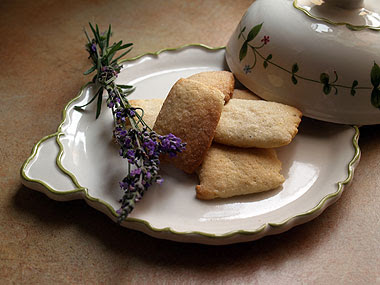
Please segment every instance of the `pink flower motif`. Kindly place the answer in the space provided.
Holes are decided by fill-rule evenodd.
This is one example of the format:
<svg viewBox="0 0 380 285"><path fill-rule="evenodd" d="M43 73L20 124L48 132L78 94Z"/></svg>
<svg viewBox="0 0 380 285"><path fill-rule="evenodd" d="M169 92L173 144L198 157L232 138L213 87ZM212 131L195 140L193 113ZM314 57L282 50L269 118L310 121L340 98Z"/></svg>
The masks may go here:
<svg viewBox="0 0 380 285"><path fill-rule="evenodd" d="M265 45L270 42L269 36L264 36L262 40L260 41L264 43L264 45Z"/></svg>

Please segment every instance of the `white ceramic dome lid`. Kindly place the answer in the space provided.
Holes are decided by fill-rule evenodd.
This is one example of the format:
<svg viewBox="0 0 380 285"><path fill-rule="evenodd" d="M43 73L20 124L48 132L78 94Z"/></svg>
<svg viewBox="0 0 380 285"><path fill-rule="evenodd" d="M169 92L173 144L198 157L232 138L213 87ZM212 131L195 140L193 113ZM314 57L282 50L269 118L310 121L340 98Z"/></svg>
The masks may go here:
<svg viewBox="0 0 380 285"><path fill-rule="evenodd" d="M326 1L317 5L319 1L257 0L252 5L242 19L227 45L226 59L229 66L239 80L247 87L265 99L293 105L300 108L306 116L332 122L363 125L380 123L380 94L379 87L380 69L376 63L380 61L380 55L378 51L380 40L376 19L363 25L355 19L359 11L370 10L362 7L368 1L347 1L349 8L341 6L342 1ZM329 19L316 13L322 7L344 12L348 15L354 15L345 22L333 22L341 19ZM374 9L372 15L376 14Z"/></svg>

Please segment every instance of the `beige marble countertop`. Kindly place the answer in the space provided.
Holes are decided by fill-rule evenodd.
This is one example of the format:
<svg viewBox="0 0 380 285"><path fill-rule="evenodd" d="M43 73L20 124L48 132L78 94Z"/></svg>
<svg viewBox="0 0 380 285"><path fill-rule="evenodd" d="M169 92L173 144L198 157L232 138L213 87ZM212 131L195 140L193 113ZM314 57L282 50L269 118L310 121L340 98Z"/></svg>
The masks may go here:
<svg viewBox="0 0 380 285"><path fill-rule="evenodd" d="M113 24L115 38L135 43L131 56L190 43L202 43L212 46L223 46L252 0L190 0L66 1L25 1L1 0L0 5L0 131L1 135L0 154L0 284L112 284L121 283L144 284L160 283L193 284L380 284L380 126L361 127L360 146L363 154L352 184L347 188L340 199L315 220L292 229L285 233L248 243L217 247L193 244L185 244L155 239L144 234L117 226L104 215L86 205L84 201L56 202L39 193L22 186L19 171L35 143L44 136L55 132L65 105L88 79L80 74L90 65L84 47L85 40L81 29L90 21L104 27Z"/></svg>

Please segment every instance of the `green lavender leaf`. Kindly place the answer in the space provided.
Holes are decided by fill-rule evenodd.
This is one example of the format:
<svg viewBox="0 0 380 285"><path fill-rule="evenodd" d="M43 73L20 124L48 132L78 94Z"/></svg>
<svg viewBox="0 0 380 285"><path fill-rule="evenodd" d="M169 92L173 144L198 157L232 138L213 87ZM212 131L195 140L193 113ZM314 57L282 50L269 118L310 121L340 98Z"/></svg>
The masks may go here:
<svg viewBox="0 0 380 285"><path fill-rule="evenodd" d="M118 50L124 49L133 45L132 43L127 43L129 44L125 44L121 46Z"/></svg>
<svg viewBox="0 0 380 285"><path fill-rule="evenodd" d="M89 25L94 35L95 39L98 43L100 42L100 38L99 35L95 30L91 23L89 23Z"/></svg>
<svg viewBox="0 0 380 285"><path fill-rule="evenodd" d="M99 94L99 90L102 88L100 88L95 94L91 100L87 103L83 105L79 106L75 106L74 109L78 111L82 111L82 108L90 104L96 99Z"/></svg>
<svg viewBox="0 0 380 285"><path fill-rule="evenodd" d="M245 41L242 46L240 50L239 57L240 61L242 61L246 56L248 48L248 43L249 42Z"/></svg>
<svg viewBox="0 0 380 285"><path fill-rule="evenodd" d="M272 58L273 57L272 54L269 54L266 59L266 61L270 61Z"/></svg>
<svg viewBox="0 0 380 285"><path fill-rule="evenodd" d="M294 85L296 85L298 82L295 76L293 74L291 78L291 79Z"/></svg>
<svg viewBox="0 0 380 285"><path fill-rule="evenodd" d="M122 43L122 41L118 41L120 42L113 44L109 50L107 52L106 50L105 56L107 63L111 61L113 57L117 50L121 47Z"/></svg>
<svg viewBox="0 0 380 285"><path fill-rule="evenodd" d="M255 26L250 30L250 31L247 37L247 40L245 41L249 42L253 40L258 34L260 31L262 27L263 23L260 24Z"/></svg>
<svg viewBox="0 0 380 285"><path fill-rule="evenodd" d="M127 85L117 84L118 87L125 89L128 89L135 88L131 85Z"/></svg>
<svg viewBox="0 0 380 285"><path fill-rule="evenodd" d="M106 46L108 47L109 46L109 42L111 35L111 25L109 25L109 28L107 32Z"/></svg>
<svg viewBox="0 0 380 285"><path fill-rule="evenodd" d="M103 89L102 86L99 90L98 94L97 107L96 115L96 119L98 118L101 112L102 98L103 98L102 93L103 95Z"/></svg>
<svg viewBox="0 0 380 285"><path fill-rule="evenodd" d="M102 65L101 59L99 54L98 50L96 50L97 56L97 68L98 74L100 74Z"/></svg>
<svg viewBox="0 0 380 285"><path fill-rule="evenodd" d="M103 51L104 48L102 39L101 38L98 26L96 23L95 27L96 25L96 32L98 36L98 43L101 50Z"/></svg>
<svg viewBox="0 0 380 285"><path fill-rule="evenodd" d="M128 96L134 92L135 90L135 88L131 88L133 89L125 90L121 93L125 96Z"/></svg>
<svg viewBox="0 0 380 285"><path fill-rule="evenodd" d="M371 82L374 88L375 88L379 87L380 83L380 67L374 61L374 65L371 70Z"/></svg>
<svg viewBox="0 0 380 285"><path fill-rule="evenodd" d="M86 36L88 43L88 45L91 45L91 41L86 30L84 28L84 32Z"/></svg>
<svg viewBox="0 0 380 285"><path fill-rule="evenodd" d="M91 68L84 72L84 75L87 75L91 73L96 70L97 67L95 65L91 67Z"/></svg>
<svg viewBox="0 0 380 285"><path fill-rule="evenodd" d="M122 45L122 41L120 41L114 46L113 46L107 54L107 62L110 62L117 51L127 48L133 45L134 44L130 43ZM128 49L122 56L123 56L128 53L129 53L131 49ZM111 62L116 62L121 56L116 59L116 61L114 60Z"/></svg>
<svg viewBox="0 0 380 285"><path fill-rule="evenodd" d="M132 49L131 47L130 49L129 49L123 53L111 62L111 64L115 63L120 59L130 52Z"/></svg>
<svg viewBox="0 0 380 285"><path fill-rule="evenodd" d="M268 67L268 63L269 62L265 61L263 63L264 68L267 68Z"/></svg>

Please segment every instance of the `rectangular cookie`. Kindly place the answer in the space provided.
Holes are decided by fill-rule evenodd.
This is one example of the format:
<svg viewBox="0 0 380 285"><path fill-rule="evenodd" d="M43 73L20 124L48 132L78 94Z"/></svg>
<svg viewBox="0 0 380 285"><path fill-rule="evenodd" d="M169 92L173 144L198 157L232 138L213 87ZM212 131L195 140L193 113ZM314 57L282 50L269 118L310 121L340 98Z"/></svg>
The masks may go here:
<svg viewBox="0 0 380 285"><path fill-rule="evenodd" d="M234 89L232 98L234 99L238 99L255 100L261 100L261 98L254 94L254 93L247 89Z"/></svg>
<svg viewBox="0 0 380 285"><path fill-rule="evenodd" d="M179 79L171 89L159 113L154 126L154 131L161 135L172 133L186 143L186 149L176 157L169 159L173 164L187 173L193 173L202 162L205 155L212 142L217 124L218 124L224 103L224 95L218 89L210 87L199 82L188 79Z"/></svg>
<svg viewBox="0 0 380 285"><path fill-rule="evenodd" d="M261 192L277 188L283 183L285 179L281 174L281 163L278 159L274 149L242 148L230 147L218 144L212 144L206 155L199 172L199 176L200 184L196 186L196 197L199 199L208 200L216 198L226 198L234 196Z"/></svg>
<svg viewBox="0 0 380 285"><path fill-rule="evenodd" d="M234 77L232 73L228 71L208 71L204 72L201 72L193 75L187 78L189 79L200 82L208 86L216 88L221 91L224 95L224 99L226 103L229 101L233 94L234 89L235 81Z"/></svg>
<svg viewBox="0 0 380 285"><path fill-rule="evenodd" d="M297 133L302 114L299 110L293 107L279 103L260 100L232 99L224 106L220 120L215 133L215 142L232 146L248 148L254 147L263 148L275 148L289 144Z"/></svg>

